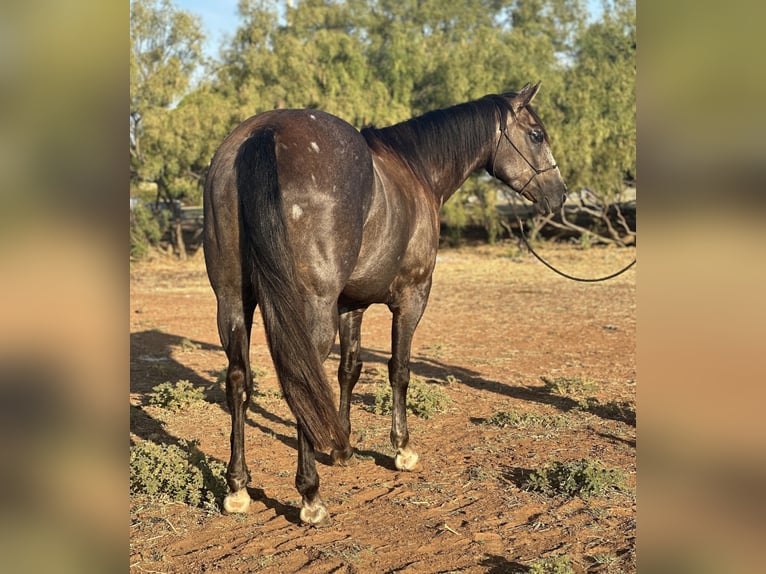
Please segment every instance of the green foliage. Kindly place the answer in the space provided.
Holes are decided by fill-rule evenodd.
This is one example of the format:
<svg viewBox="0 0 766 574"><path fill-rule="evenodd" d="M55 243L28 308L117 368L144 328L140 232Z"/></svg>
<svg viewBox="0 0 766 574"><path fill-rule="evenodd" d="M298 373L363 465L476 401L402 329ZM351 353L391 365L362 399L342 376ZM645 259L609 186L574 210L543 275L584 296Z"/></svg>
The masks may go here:
<svg viewBox="0 0 766 574"><path fill-rule="evenodd" d="M546 390L555 394L569 397L582 395L585 391L591 391L595 389L597 385L593 381L579 377L557 377L553 378L542 376L541 379L545 386Z"/></svg>
<svg viewBox="0 0 766 574"><path fill-rule="evenodd" d="M201 183L215 148L228 130L229 107L212 97L203 85L189 95L192 76L202 63L202 43L204 39L199 18L176 8L170 0L132 0L130 30L130 170L132 183L152 182L156 184L159 198L169 207L177 199L193 205L201 203ZM182 239L180 225L172 226L174 241L181 257ZM138 256L146 252L145 244L137 239L134 245L132 236L132 251Z"/></svg>
<svg viewBox="0 0 766 574"><path fill-rule="evenodd" d="M167 219L161 215L160 216L154 215L148 207L139 202L130 213L130 257L134 260L139 260L145 257L148 253L151 247L156 247L160 240L166 228L167 223Z"/></svg>
<svg viewBox="0 0 766 574"><path fill-rule="evenodd" d="M453 246L461 245L463 229L468 225L469 219L467 212L466 213L467 200L462 190L456 193L442 208L442 213L446 226L448 243Z"/></svg>
<svg viewBox="0 0 766 574"><path fill-rule="evenodd" d="M592 238L591 233L586 231L581 234L579 238L579 247L583 250L588 250L593 246L593 242Z"/></svg>
<svg viewBox="0 0 766 574"><path fill-rule="evenodd" d="M636 416L635 405L628 401L610 401L606 403L601 403L596 397L588 397L578 402L578 409L592 413L601 417L621 421L635 426L636 422Z"/></svg>
<svg viewBox="0 0 766 574"><path fill-rule="evenodd" d="M528 573L531 574L575 574L569 559L566 555L559 555L538 559L530 563Z"/></svg>
<svg viewBox="0 0 766 574"><path fill-rule="evenodd" d="M519 413L512 410L510 411L498 411L485 420L483 424L503 428L525 429L530 428L555 428L561 426L562 422L560 417L549 415L544 415L533 413Z"/></svg>
<svg viewBox="0 0 766 574"><path fill-rule="evenodd" d="M588 188L607 200L617 198L623 190L623 180L636 178L636 130L635 126L636 36L635 2L622 0L607 5L602 19L587 26L577 38L574 54L574 65L563 72L566 84L577 87L555 95L557 105L563 113L562 120L551 127L564 152L565 160L560 161L563 175L571 189Z"/></svg>
<svg viewBox="0 0 766 574"><path fill-rule="evenodd" d="M430 383L419 377L412 375L410 381L407 394L407 412L424 419L429 419L437 414L445 412L452 403L451 399L437 383ZM377 385L374 398L374 407L370 410L380 415L386 415L392 413L392 392L388 382L380 381Z"/></svg>
<svg viewBox="0 0 766 574"><path fill-rule="evenodd" d="M493 245L501 231L500 215L496 208L498 189L497 185L487 175L470 177L457 193L442 208L443 219L447 228L449 244L458 246L462 240L462 229L469 225L480 227L486 231L488 242Z"/></svg>
<svg viewBox="0 0 766 574"><path fill-rule="evenodd" d="M611 489L624 489L625 478L621 470L607 468L597 461L583 459L576 462L568 463L555 462L541 470L532 472L523 485L524 490L536 491L551 496L562 494L586 498L592 495L601 495Z"/></svg>
<svg viewBox="0 0 766 574"><path fill-rule="evenodd" d="M225 477L226 465L208 457L197 448L198 441L180 441L178 445L161 445L145 441L130 447L130 494L146 495L157 501L176 501L211 510L219 509L221 502L227 491Z"/></svg>
<svg viewBox="0 0 766 574"><path fill-rule="evenodd" d="M535 103L551 135L553 151L570 189L589 188L604 199L619 196L625 179L635 179L635 80L636 25L634 0L605 1L601 18L588 21L585 0L516 0L510 3L485 0L408 2L385 0L296 0L284 8L271 0L242 0L239 4L240 25L217 61L209 62L206 80L193 85L193 76L203 64L200 23L195 17L177 9L167 0L133 0L131 7L131 179L157 182L162 199L198 203L202 181L215 148L236 124L255 113L282 107L319 108L340 116L359 128L367 124L388 125L424 112L543 80L543 88ZM443 209L452 241L459 242L463 225L483 225L491 242L499 235L500 227L494 204L498 186L484 177L471 176L463 188Z"/></svg>
<svg viewBox="0 0 766 574"><path fill-rule="evenodd" d="M205 402L203 388L193 386L188 380L181 380L173 384L166 382L152 388L153 392L149 394L149 404L162 407L170 410L176 412L187 409Z"/></svg>

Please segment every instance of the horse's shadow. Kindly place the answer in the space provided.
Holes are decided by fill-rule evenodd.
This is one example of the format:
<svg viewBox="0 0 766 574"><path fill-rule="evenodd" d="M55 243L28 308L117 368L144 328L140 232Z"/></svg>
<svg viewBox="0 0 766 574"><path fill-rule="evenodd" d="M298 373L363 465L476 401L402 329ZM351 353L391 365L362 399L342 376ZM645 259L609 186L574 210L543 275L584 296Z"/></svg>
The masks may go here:
<svg viewBox="0 0 766 574"><path fill-rule="evenodd" d="M286 505L276 499L268 497L263 489L247 485L246 489L252 501L258 501L263 503L266 507L274 510L277 515L282 517L290 523L299 526L303 525L300 516L300 508L295 506Z"/></svg>
<svg viewBox="0 0 766 574"><path fill-rule="evenodd" d="M140 396L140 404L130 406L130 432L142 439L161 444L177 444L179 439L169 434L163 422L151 416L143 407L149 404L149 397L154 387L163 383L187 380L194 386L205 389L206 399L209 392L210 382L199 376L197 372L174 358L175 353L184 349L203 349L207 350L218 349L210 344L163 332L159 330L150 330L130 334L130 393Z"/></svg>
<svg viewBox="0 0 766 574"><path fill-rule="evenodd" d="M143 407L148 404L148 397L155 385L187 379L194 387L201 388L206 401L218 405L228 414L225 397L216 378L216 371L209 372L210 378L205 378L176 358L179 354L182 358L184 348L191 350L221 351L220 346L190 339L156 330L131 333L130 340L131 357L130 392L141 396L140 405L130 405L130 431L140 439L166 445L177 445L181 439L169 433L163 421L152 416ZM259 501L293 524L300 525L299 508L283 504L279 500L268 497L262 489L248 486L248 492L253 500ZM294 423L283 418L257 404L251 404L251 409L260 419L294 427ZM248 416L247 421L264 432L272 435L292 448L297 448L297 439L276 433L273 429L258 423ZM225 465L225 461L209 457Z"/></svg>
<svg viewBox="0 0 766 574"><path fill-rule="evenodd" d="M487 569L486 574L517 574L529 572L529 568L517 562L509 561L506 557L489 554L479 563Z"/></svg>
<svg viewBox="0 0 766 574"><path fill-rule="evenodd" d="M452 377L458 380L460 384L482 391L487 391L507 397L529 402L534 402L554 407L564 413L581 407L580 403L572 398L556 394L544 385L536 386L516 385L498 382L484 378L479 372L463 367L448 364L435 358L422 355L413 355L410 365L411 372L426 379L445 381ZM636 427L635 414L616 412L597 407L589 409L590 413L606 420L614 420ZM361 360L365 363L379 363L385 366L389 356L385 351L367 349L360 353ZM475 423L480 419L472 419Z"/></svg>
<svg viewBox="0 0 766 574"><path fill-rule="evenodd" d="M202 389L204 398L207 402L218 405L228 416L229 411L222 382L221 371L208 371L209 378L204 377L183 362L184 349L191 351L199 349L224 353L219 346L156 330L151 330L131 334L130 339L130 393L140 395L140 405L130 405L130 430L135 436L160 444L178 444L180 439L168 433L164 422L150 415L143 407L149 404L149 396L158 384L186 380L195 387ZM247 424L278 440L291 449L297 450L297 429L294 421L283 417L272 410L267 409L259 400L259 393L256 386L245 420ZM359 450L360 456L374 459L376 464L387 467L389 457L373 451ZM330 456L324 453L317 453L317 462L328 466L332 464ZM293 430L293 435L284 434L277 429L281 426Z"/></svg>
<svg viewBox="0 0 766 574"><path fill-rule="evenodd" d="M218 405L224 412L229 413L221 378L221 371L208 371L208 378L204 377L183 362L184 350L198 350L221 352L220 346L156 330L131 333L130 340L131 355L130 392L141 396L141 404L130 406L130 431L142 439L165 444L177 444L179 439L169 434L163 422L156 419L143 409L153 388L159 384L170 381L187 380L194 386L202 389L206 401ZM503 396L552 406L564 412L574 409L579 404L571 398L554 394L544 386L532 387L503 383L483 378L480 373L464 367L452 365L430 356L414 355L410 366L413 373L426 379L445 380L452 376L464 385L479 390L492 392ZM296 434L288 435L276 430L279 426L296 431L295 422L281 416L258 401L257 388L245 420L248 424L278 440L291 449L297 450ZM390 355L387 351L375 349L361 349L360 359L364 364L385 369ZM358 456L372 459L378 466L394 469L391 457L377 451L357 449ZM374 400L363 384L357 387L356 398L364 402ZM635 426L635 421L625 421L608 412L590 411L605 419L621 420ZM326 453L317 453L317 462L325 466L333 463ZM332 358L337 360L339 348L335 345Z"/></svg>

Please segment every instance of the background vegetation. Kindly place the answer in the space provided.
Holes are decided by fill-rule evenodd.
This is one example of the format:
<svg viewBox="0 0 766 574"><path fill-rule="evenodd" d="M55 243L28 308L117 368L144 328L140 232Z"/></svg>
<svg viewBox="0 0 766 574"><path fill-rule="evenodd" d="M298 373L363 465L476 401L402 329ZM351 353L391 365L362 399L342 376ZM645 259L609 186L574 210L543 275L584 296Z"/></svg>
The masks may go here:
<svg viewBox="0 0 766 574"><path fill-rule="evenodd" d="M635 131L636 25L634 0L604 0L602 16L590 20L583 0L288 0L286 4L270 0L240 0L240 24L215 60L202 55L203 30L199 18L176 8L170 0L132 0L131 5L130 102L130 155L131 195L165 208L176 252L184 257L180 205L199 205L206 169L217 146L234 126L253 114L279 107L314 107L336 114L359 128L367 124L388 125L421 113L542 80L543 89L535 102L552 137L553 151L571 191L587 190L603 212L636 180ZM478 175L471 178L444 211L452 240L460 240L460 227L470 223L482 226L491 242L501 233L495 204L501 192L498 184ZM131 234L131 253L136 257L146 252L142 245L155 241L156 229ZM131 224L147 225L147 217L137 217ZM627 231L618 231L618 243Z"/></svg>

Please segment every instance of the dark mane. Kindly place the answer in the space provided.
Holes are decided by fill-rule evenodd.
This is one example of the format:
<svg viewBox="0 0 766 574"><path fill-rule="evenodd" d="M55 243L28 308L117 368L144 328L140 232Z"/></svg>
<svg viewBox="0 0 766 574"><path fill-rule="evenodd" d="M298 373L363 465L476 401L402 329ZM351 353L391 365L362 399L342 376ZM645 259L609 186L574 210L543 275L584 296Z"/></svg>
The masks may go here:
<svg viewBox="0 0 766 574"><path fill-rule="evenodd" d="M508 113L514 114L508 102L517 93L508 92L498 95L492 94L473 101L438 110L432 111L389 127L377 128L371 126L363 128L361 132L371 149L375 151L386 149L395 152L422 181L432 187L430 165L455 166L455 170L460 170L466 157L475 157L488 142L495 140L495 128L498 117L504 124ZM528 110L542 127L539 117L529 105Z"/></svg>

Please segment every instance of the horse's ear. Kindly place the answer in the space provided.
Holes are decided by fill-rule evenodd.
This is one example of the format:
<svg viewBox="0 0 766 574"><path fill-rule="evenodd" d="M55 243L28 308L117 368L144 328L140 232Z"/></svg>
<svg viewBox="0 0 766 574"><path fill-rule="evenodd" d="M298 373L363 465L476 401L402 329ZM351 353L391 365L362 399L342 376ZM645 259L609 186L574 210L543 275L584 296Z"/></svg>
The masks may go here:
<svg viewBox="0 0 766 574"><path fill-rule="evenodd" d="M539 91L541 85L541 81L539 81L533 86L528 83L520 90L514 98L512 104L515 113L519 112L531 102Z"/></svg>

